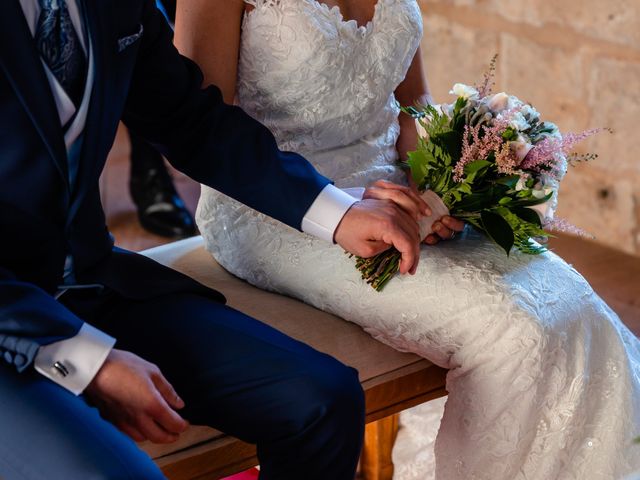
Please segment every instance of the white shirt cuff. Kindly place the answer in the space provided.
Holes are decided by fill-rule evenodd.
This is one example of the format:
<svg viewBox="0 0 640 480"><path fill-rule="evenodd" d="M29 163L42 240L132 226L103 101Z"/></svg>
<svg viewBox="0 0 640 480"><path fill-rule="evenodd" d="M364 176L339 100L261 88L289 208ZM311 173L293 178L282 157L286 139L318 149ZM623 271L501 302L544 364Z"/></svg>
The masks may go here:
<svg viewBox="0 0 640 480"><path fill-rule="evenodd" d="M84 323L77 334L73 337L40 347L34 361L34 367L38 372L76 395L80 395L89 384L103 364L107 356L117 340L88 324Z"/></svg>
<svg viewBox="0 0 640 480"><path fill-rule="evenodd" d="M335 230L346 213L353 204L359 200L346 191L363 190L365 189L348 189L344 191L328 183L320 193L306 213L302 221L302 231L306 233L327 241L333 243Z"/></svg>

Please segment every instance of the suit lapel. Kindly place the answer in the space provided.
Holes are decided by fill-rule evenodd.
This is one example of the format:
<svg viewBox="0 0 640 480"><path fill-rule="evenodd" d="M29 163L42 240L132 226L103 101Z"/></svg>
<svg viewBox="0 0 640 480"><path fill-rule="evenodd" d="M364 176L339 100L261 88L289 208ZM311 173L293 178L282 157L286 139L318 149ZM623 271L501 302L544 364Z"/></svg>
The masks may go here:
<svg viewBox="0 0 640 480"><path fill-rule="evenodd" d="M112 57L115 46L112 41L113 31L111 27L112 15L108 10L106 2L99 0L78 0L81 5L94 57L94 79L84 133L83 147L79 161L79 171L77 179L77 187L68 220L72 220L88 190L95 187L95 180L113 141L112 126L109 120L112 110L107 102L112 96L112 82L109 82L108 65L108 59Z"/></svg>
<svg viewBox="0 0 640 480"><path fill-rule="evenodd" d="M60 123L59 116L49 84L32 36L18 0L2 0L2 12L0 16L0 67L4 72L35 126L59 172L68 187L68 175L63 132Z"/></svg>

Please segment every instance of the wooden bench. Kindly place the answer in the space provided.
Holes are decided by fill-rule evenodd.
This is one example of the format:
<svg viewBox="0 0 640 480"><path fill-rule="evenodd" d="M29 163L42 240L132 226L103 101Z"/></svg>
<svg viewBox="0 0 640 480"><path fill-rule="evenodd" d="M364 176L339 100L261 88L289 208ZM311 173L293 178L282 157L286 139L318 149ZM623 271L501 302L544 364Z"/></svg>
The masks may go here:
<svg viewBox="0 0 640 480"><path fill-rule="evenodd" d="M220 267L204 249L200 236L144 251L146 255L224 293L227 297L229 305L266 323L291 336L335 357L358 370L366 398L366 416L367 426L365 444L361 461L361 477L370 480L391 479L393 468L390 456L397 429L397 413L402 410L445 395L445 371L416 355L398 352L374 340L359 327L293 299L260 290L236 278ZM168 445L141 444L171 480L195 480L216 479L245 470L258 464L255 447L208 427L192 426L176 443Z"/></svg>

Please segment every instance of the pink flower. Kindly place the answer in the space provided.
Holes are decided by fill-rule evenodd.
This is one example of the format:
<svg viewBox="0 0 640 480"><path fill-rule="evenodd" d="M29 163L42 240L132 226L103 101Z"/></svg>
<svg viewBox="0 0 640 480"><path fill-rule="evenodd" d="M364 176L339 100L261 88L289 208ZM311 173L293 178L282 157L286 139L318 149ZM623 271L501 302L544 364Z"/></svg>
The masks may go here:
<svg viewBox="0 0 640 480"><path fill-rule="evenodd" d="M561 218L554 218L554 219L547 221L543 224L544 229L550 232L559 232L571 234L583 238L594 239L595 237L584 230L572 224L566 220Z"/></svg>
<svg viewBox="0 0 640 480"><path fill-rule="evenodd" d="M514 109L506 112L499 118L495 118L491 125L477 125L473 126L465 125L461 158L456 165L454 169L454 180L457 182L462 182L464 178L464 170L465 166L477 160L486 160L493 153L499 174L513 174L519 162L516 154L510 147L509 143L503 139L503 134L507 129L512 117L519 109Z"/></svg>
<svg viewBox="0 0 640 480"><path fill-rule="evenodd" d="M572 133L565 134L560 137L547 137L535 145L529 152L522 163L521 168L528 170L539 172L547 171L556 176L562 176L562 172L558 171L563 169L562 160L571 153L576 145L591 136L602 131L602 129L592 129L578 134Z"/></svg>

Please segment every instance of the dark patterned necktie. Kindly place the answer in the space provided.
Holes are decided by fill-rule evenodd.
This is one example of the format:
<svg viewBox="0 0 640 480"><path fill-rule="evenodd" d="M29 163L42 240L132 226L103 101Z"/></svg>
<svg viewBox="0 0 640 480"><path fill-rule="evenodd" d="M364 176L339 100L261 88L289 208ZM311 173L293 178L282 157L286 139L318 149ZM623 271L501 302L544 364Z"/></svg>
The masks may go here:
<svg viewBox="0 0 640 480"><path fill-rule="evenodd" d="M38 21L35 36L38 51L53 74L78 109L82 100L87 74L87 64L80 40L71 20L65 0L39 0L41 11Z"/></svg>

